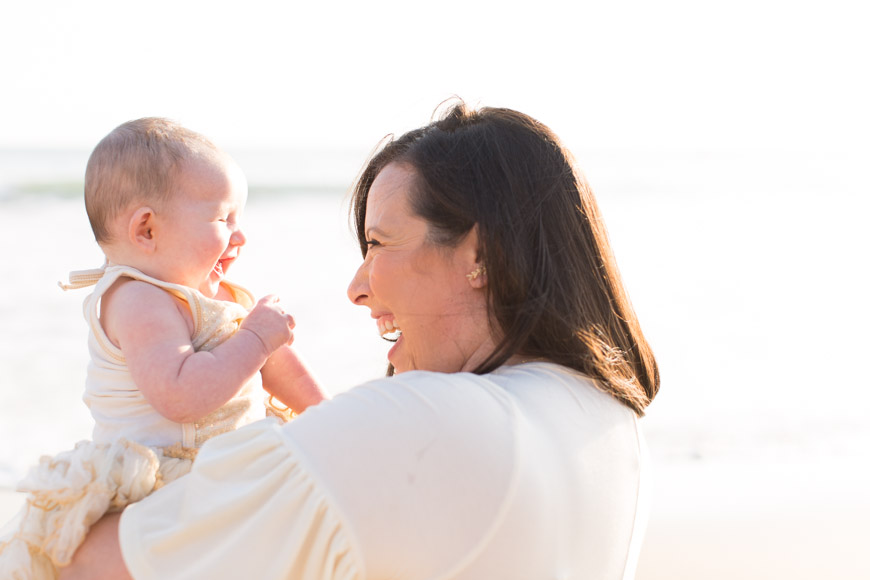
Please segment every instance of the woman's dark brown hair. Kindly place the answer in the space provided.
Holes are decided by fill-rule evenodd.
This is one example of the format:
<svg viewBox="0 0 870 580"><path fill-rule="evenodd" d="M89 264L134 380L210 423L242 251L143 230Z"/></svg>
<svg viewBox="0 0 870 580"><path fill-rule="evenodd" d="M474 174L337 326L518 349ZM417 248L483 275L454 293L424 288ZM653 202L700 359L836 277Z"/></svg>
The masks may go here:
<svg viewBox="0 0 870 580"><path fill-rule="evenodd" d="M657 365L622 284L600 213L589 185L575 167L571 155L547 127L524 114L505 108L487 108L471 111L461 102L451 105L438 120L388 142L370 160L355 184L351 208L363 257L367 250L364 236L367 194L376 176L389 163L406 163L418 175L411 194L412 209L428 222L430 242L454 247L477 223L481 262L486 266L489 315L495 336L502 338L492 354L473 371L479 374L491 372L517 353L530 358L543 358L579 371L594 379L599 387L641 415L660 387Z"/></svg>

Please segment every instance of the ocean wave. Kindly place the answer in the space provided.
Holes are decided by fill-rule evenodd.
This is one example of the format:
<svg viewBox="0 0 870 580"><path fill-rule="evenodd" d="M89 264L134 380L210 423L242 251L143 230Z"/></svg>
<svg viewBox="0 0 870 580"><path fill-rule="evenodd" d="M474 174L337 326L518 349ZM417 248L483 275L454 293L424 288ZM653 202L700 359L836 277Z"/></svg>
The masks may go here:
<svg viewBox="0 0 870 580"><path fill-rule="evenodd" d="M48 199L71 199L83 197L84 185L82 181L61 181L37 181L7 184L0 183L0 203L25 200ZM298 183L264 183L249 185L249 198L251 202L255 202L259 199L298 195L341 195L348 192L349 186L333 184Z"/></svg>

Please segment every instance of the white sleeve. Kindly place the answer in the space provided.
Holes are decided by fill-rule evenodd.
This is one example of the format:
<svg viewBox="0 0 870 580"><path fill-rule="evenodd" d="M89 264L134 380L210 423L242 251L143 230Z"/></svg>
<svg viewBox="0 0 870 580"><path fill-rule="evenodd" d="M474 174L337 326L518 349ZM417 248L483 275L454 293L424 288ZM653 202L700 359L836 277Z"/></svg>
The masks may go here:
<svg viewBox="0 0 870 580"><path fill-rule="evenodd" d="M209 578L213 580L242 578L320 580L359 580L364 576L358 550L344 529L341 517L332 507L328 498L301 464L278 423L272 420L263 420L210 440L200 451L191 473L125 510L121 519L119 534L123 558L133 577L140 580Z"/></svg>

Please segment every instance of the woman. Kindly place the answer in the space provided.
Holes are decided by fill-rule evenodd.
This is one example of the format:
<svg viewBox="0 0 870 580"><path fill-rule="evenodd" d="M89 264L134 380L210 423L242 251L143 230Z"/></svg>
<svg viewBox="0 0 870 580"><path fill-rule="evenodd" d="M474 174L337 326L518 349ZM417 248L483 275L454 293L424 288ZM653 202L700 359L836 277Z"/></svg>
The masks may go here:
<svg viewBox="0 0 870 580"><path fill-rule="evenodd" d="M530 117L507 109L468 110L458 103L439 120L389 143L369 161L356 185L352 208L364 261L347 290L353 303L368 307L382 335L399 336L388 355L392 377L369 382L308 410L283 428L266 420L212 440L202 449L191 473L118 516L107 517L97 525L63 578L120 578L129 570L134 578L501 578L633 578L644 522L644 451L637 420L658 390L658 370L624 291L592 193L554 134Z"/></svg>

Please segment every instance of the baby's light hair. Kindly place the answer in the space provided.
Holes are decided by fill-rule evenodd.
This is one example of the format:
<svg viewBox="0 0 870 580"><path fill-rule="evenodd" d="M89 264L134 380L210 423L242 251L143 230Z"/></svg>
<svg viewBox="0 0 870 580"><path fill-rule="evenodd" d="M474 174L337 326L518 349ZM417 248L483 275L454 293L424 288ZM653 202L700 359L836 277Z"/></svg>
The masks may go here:
<svg viewBox="0 0 870 580"><path fill-rule="evenodd" d="M214 159L221 154L216 146L204 136L165 118L149 117L123 123L101 140L92 152L87 165L85 177L85 200L86 210L97 242L101 244L113 241L110 225L116 217L135 203L153 204L158 207L170 198L182 164L197 159Z"/></svg>

